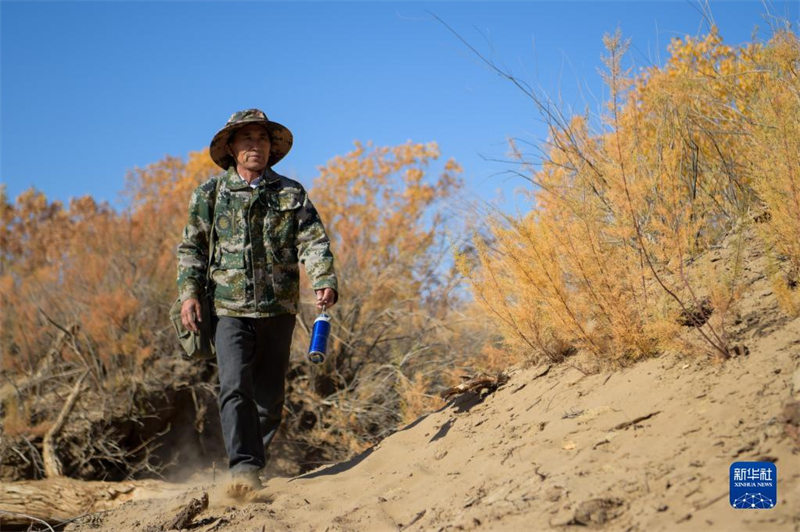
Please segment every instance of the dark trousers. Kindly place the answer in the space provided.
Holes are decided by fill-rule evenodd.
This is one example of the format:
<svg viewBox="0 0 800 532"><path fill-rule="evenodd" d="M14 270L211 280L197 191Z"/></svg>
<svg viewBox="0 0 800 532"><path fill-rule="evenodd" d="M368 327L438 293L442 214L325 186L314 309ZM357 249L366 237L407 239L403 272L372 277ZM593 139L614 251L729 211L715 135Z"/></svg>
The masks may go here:
<svg viewBox="0 0 800 532"><path fill-rule="evenodd" d="M216 325L215 340L220 383L219 406L223 436L231 470L236 471L258 470L264 467L266 462L266 450L277 432L281 421L285 389L285 376L287 371L292 336L296 316L289 314L266 318L240 318L220 316Z"/></svg>

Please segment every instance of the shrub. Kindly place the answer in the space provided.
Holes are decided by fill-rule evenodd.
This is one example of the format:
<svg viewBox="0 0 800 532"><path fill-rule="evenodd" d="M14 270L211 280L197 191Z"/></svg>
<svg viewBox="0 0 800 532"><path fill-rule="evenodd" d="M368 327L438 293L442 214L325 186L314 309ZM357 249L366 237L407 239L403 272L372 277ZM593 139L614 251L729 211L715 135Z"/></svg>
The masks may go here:
<svg viewBox="0 0 800 532"><path fill-rule="evenodd" d="M460 260L462 272L468 275L477 300L496 320L510 346L527 359L558 359L575 349L594 355L596 360L623 362L675 348L680 333L679 316L692 316L705 306L714 309L709 319L691 321L704 346L720 357L727 357L731 342L727 330L740 290L741 252L730 253L718 269L687 267L727 238L740 252L742 231L752 224L754 210L763 204L771 216L762 234L795 273L798 254L798 163L797 36L781 31L766 45L747 45L735 49L724 45L715 28L707 36L672 41L668 63L631 77L620 65L627 45L618 34L607 37L606 79L611 97L601 123L593 124L589 115L565 118L537 100L551 129L545 158L538 168L512 143L512 151L535 186L531 211L519 217L496 213L489 221L488 235L474 238L478 261ZM729 270L722 277L711 272Z"/></svg>

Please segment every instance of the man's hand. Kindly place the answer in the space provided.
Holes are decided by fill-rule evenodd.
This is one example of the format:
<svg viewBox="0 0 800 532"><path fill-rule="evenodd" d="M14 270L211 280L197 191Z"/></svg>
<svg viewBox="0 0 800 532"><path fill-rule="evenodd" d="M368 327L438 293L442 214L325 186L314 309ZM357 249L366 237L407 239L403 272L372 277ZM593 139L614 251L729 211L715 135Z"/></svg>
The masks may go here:
<svg viewBox="0 0 800 532"><path fill-rule="evenodd" d="M181 308L181 320L184 326L189 330L196 333L199 332L198 323L202 321L201 314L201 305L199 300L195 298L190 298L183 302Z"/></svg>
<svg viewBox="0 0 800 532"><path fill-rule="evenodd" d="M323 307L327 309L334 305L337 299L337 294L333 289L329 288L324 288L315 290L317 300L316 303L317 308L322 309Z"/></svg>

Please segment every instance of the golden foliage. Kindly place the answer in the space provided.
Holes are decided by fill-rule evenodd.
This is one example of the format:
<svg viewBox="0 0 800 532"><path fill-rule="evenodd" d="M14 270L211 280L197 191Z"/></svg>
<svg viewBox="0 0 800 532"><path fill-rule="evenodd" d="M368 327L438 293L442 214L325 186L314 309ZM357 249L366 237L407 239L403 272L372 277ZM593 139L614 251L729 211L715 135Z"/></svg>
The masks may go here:
<svg viewBox="0 0 800 532"><path fill-rule="evenodd" d="M757 77L758 88L749 95L744 129L748 137L747 155L743 157L749 165L748 171L752 176L753 186L765 208L762 214L761 235L773 249L776 260L782 259L789 265L776 267L773 273L773 281L784 309L795 315L800 314L800 294L789 286L796 287L800 273L800 157L800 42L795 34L787 32L777 34L768 47L752 47L749 51L750 60L759 66Z"/></svg>
<svg viewBox="0 0 800 532"><path fill-rule="evenodd" d="M308 380L298 380L294 385L332 408L319 409L319 427L308 436L311 445L324 440L327 427L336 427L335 443L342 456L376 440L438 401L433 390L442 387L443 372L453 364L452 350L459 349L453 338L456 275L444 263L450 253L447 239L448 205L461 185L460 168L453 160L445 162L435 178L429 168L440 157L436 144L407 143L395 147L381 147L358 143L350 153L335 158L322 167L310 193L331 238L340 284L340 302L332 309L333 325L325 366L311 371ZM307 335L295 345L298 357L303 357L307 342ZM313 310L301 315L305 323L313 322Z"/></svg>
<svg viewBox="0 0 800 532"><path fill-rule="evenodd" d="M625 361L670 349L681 330L675 319L709 300L714 310L711 320L696 329L707 347L726 357L729 340L725 331L740 293L740 252L732 255L726 276L714 275L710 269L686 267L725 238L736 240L762 204L769 215L761 233L794 273L800 257L800 220L797 153L800 146L800 86L797 75L800 58L797 35L781 31L767 44L726 47L715 28L707 36L672 41L668 63L631 77L621 66L626 46L618 34L603 39L608 49L605 78L611 95L601 124L592 129L588 115L564 120L558 114L549 114L550 136L547 156L538 170L531 170L530 178L537 186L531 211L520 218L497 214L490 219L488 235L475 237L475 257L459 256L460 270L470 276L476 298L495 319L510 346L526 358L559 360L576 348L604 360ZM526 164L525 158L512 143L513 154Z"/></svg>
<svg viewBox="0 0 800 532"><path fill-rule="evenodd" d="M3 367L29 371L39 362L60 332L55 326L79 325L81 330L77 347L87 365L97 374L129 371L143 361L142 352L172 353L176 349L170 335L164 335L169 295L174 293L175 250L185 218L185 211L190 191L213 171L213 164L205 151L190 154L187 162L169 157L146 168L134 170L128 177L129 208L120 213L87 197L72 199L66 207L60 202L49 202L41 192L28 189L12 204L0 190L0 241L3 251L0 257L0 297L4 310L0 357Z"/></svg>

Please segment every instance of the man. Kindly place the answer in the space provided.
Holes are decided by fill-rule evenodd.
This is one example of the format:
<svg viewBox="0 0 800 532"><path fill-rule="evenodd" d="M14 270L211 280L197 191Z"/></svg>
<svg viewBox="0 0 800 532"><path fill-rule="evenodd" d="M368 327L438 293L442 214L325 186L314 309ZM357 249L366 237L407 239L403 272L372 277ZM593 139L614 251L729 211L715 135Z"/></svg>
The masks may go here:
<svg viewBox="0 0 800 532"><path fill-rule="evenodd" d="M279 427L284 399L285 380L299 294L298 263L304 263L319 308L331 307L337 300L337 283L329 241L317 212L300 184L273 171L272 166L284 157L291 148L293 137L287 128L270 120L257 108L235 113L213 139L210 146L210 156L225 172L213 177L194 190L190 203L188 221L178 248L178 288L182 303L181 320L186 328L196 332L201 314L201 302L208 276L213 297L214 333L220 382L219 403L221 422L231 475L228 491L235 496L260 487L259 473L265 467L266 451ZM209 258L209 238L213 238L213 253Z"/></svg>

